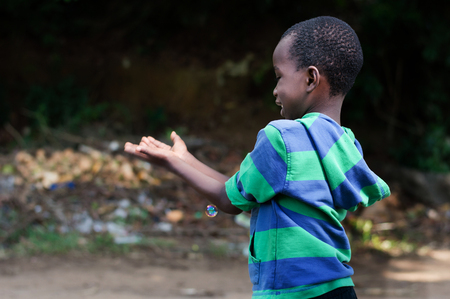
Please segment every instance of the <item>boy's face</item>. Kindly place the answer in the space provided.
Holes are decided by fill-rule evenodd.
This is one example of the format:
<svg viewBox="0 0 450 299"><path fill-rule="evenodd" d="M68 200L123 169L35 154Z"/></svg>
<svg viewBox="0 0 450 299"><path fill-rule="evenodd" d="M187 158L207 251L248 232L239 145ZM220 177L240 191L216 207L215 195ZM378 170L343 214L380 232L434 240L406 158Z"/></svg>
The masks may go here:
<svg viewBox="0 0 450 299"><path fill-rule="evenodd" d="M279 42L273 54L273 62L277 83L273 93L276 98L276 104L282 107L281 108L280 115L287 119L295 119L300 118L307 113L311 105L308 93L306 90L308 83L307 69L303 69L297 70L297 67L294 61L290 59L290 53L289 53L292 37L288 35Z"/></svg>

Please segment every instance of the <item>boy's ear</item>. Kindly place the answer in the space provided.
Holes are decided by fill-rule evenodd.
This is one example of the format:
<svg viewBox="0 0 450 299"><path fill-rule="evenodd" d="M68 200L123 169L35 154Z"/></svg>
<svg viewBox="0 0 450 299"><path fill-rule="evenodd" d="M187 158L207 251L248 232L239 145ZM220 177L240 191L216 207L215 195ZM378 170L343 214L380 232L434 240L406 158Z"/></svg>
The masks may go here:
<svg viewBox="0 0 450 299"><path fill-rule="evenodd" d="M317 88L320 82L320 73L318 69L314 66L309 66L307 69L306 73L307 77L307 87L306 91L308 92L312 92L315 88Z"/></svg>

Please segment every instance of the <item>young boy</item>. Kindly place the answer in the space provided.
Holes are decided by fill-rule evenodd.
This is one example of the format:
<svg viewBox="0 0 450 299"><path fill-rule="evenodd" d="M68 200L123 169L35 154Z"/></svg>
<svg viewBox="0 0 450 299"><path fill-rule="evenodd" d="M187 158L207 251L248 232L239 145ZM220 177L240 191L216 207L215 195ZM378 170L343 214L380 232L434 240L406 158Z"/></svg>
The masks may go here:
<svg viewBox="0 0 450 299"><path fill-rule="evenodd" d="M249 258L249 269L254 298L356 298L351 277L353 270L346 264L350 259L350 245L341 223L348 210L354 211L359 204L367 206L390 195L389 187L367 167L362 155L362 149L351 130L340 125L341 107L345 96L352 86L363 64L362 50L356 34L347 23L332 17L318 17L294 25L284 33L273 54L273 62L277 83L273 93L285 119L273 121L259 132L254 150L245 158L236 174L229 178L215 171L199 161L188 152L184 143L176 133L172 132L173 147L169 146L150 137L143 137L139 145L129 143L125 144L125 151L150 162L166 168L182 178L224 212L234 214L251 211Z"/></svg>

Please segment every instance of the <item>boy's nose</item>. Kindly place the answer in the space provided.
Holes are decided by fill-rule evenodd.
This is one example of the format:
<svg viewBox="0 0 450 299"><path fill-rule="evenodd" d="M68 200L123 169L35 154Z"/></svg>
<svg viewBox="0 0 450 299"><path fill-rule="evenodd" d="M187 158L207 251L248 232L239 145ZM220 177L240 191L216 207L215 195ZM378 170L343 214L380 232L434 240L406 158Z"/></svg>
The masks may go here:
<svg viewBox="0 0 450 299"><path fill-rule="evenodd" d="M273 94L276 98L278 93L277 92L277 88L275 87L273 91Z"/></svg>

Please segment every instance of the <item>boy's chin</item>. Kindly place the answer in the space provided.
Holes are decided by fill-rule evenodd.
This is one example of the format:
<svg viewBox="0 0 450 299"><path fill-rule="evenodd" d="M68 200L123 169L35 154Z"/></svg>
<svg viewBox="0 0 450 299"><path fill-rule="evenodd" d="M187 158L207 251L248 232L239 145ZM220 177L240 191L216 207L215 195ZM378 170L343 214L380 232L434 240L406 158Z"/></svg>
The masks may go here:
<svg viewBox="0 0 450 299"><path fill-rule="evenodd" d="M281 109L280 114L283 119L294 119L288 115L287 116L284 110L285 109Z"/></svg>

